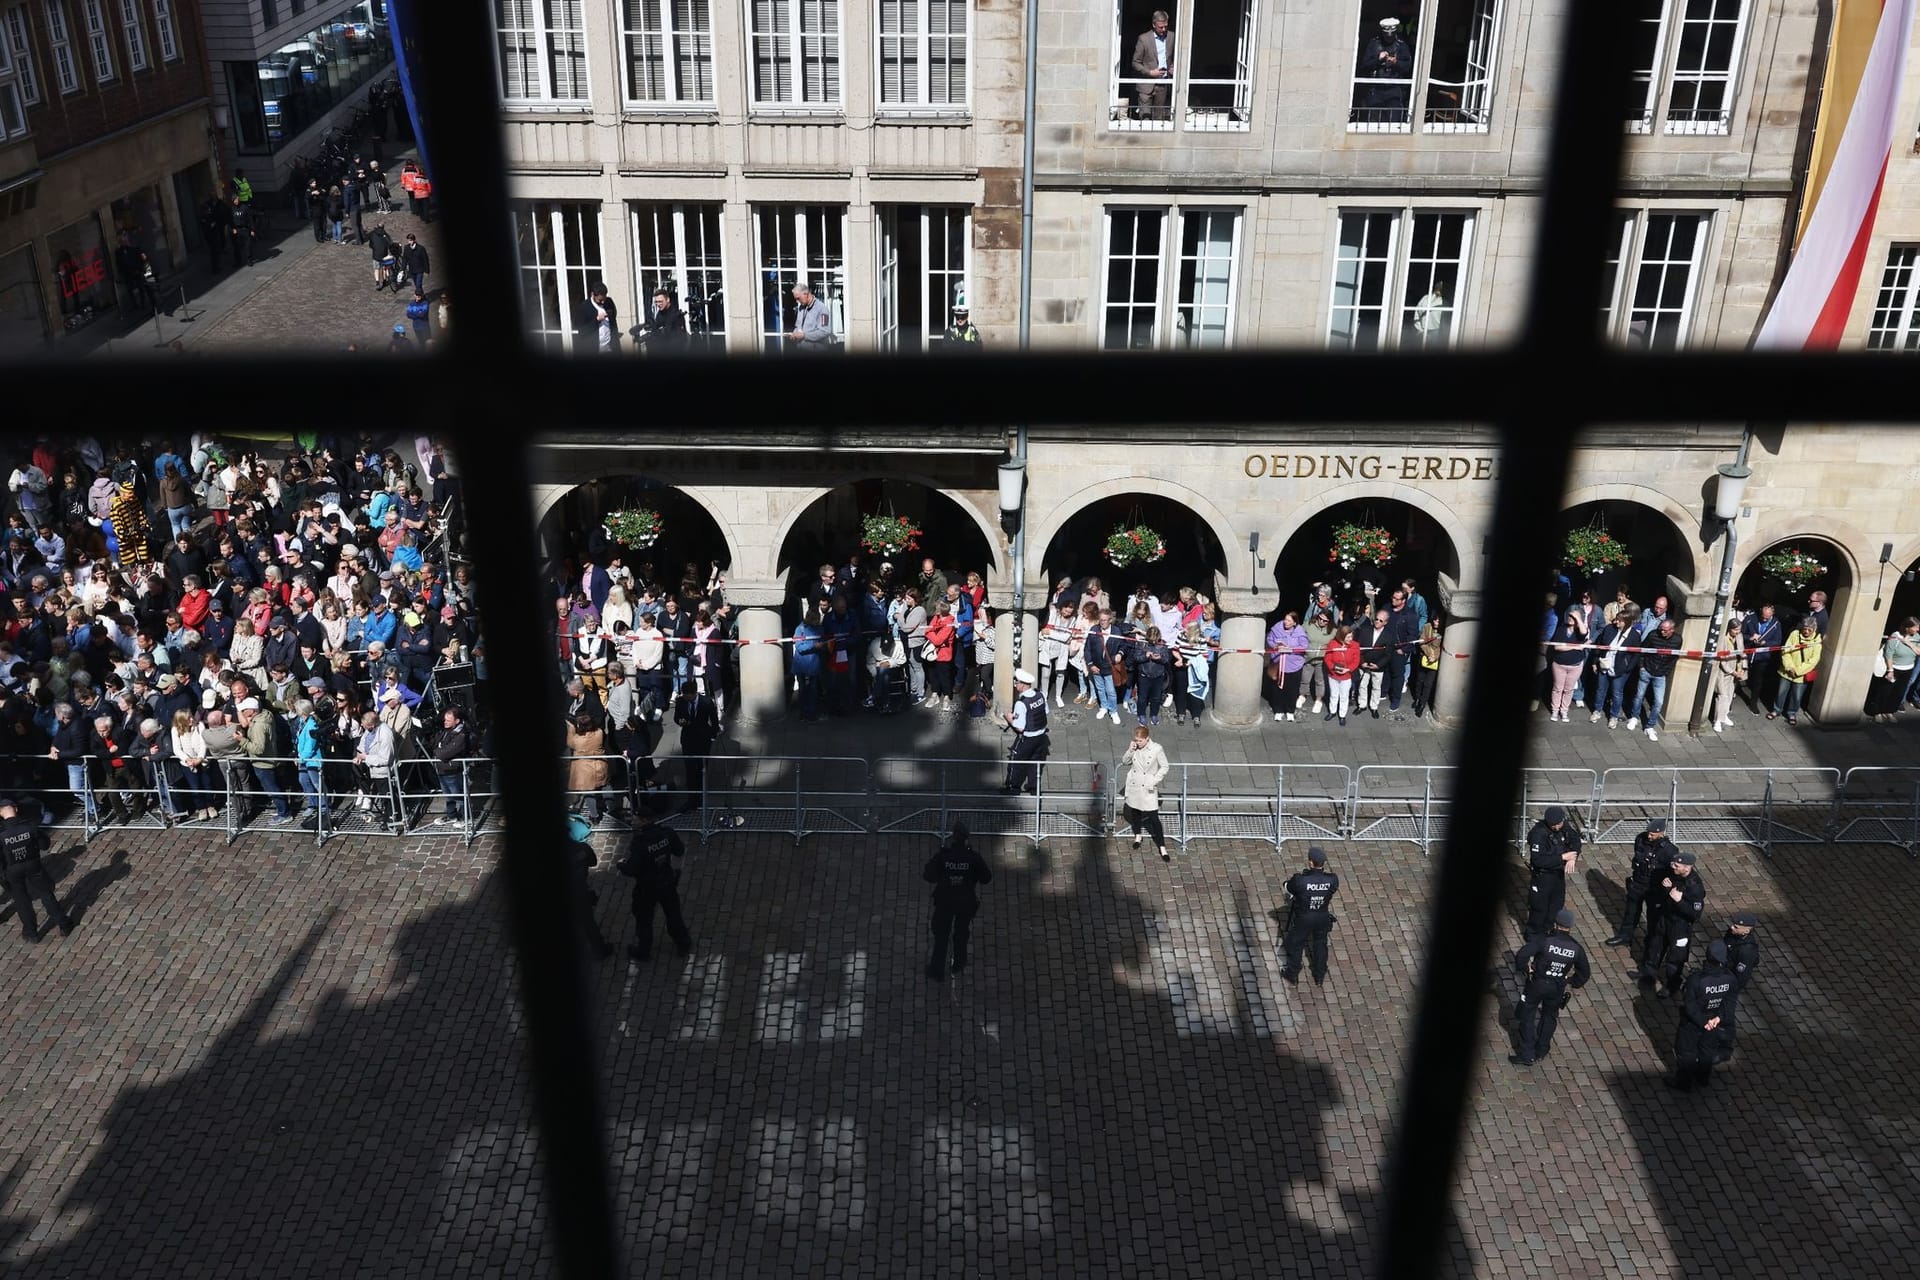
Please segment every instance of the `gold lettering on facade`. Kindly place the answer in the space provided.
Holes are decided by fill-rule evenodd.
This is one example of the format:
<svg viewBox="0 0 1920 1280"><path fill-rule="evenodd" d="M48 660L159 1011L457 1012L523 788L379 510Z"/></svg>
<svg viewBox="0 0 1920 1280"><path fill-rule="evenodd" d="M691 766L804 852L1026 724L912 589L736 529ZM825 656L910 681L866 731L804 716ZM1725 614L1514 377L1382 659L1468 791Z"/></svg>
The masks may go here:
<svg viewBox="0 0 1920 1280"><path fill-rule="evenodd" d="M1247 477L1256 479L1337 480L1349 479L1376 480L1389 475L1403 481L1484 481L1494 479L1494 458L1465 455L1291 454L1248 454L1242 467Z"/></svg>

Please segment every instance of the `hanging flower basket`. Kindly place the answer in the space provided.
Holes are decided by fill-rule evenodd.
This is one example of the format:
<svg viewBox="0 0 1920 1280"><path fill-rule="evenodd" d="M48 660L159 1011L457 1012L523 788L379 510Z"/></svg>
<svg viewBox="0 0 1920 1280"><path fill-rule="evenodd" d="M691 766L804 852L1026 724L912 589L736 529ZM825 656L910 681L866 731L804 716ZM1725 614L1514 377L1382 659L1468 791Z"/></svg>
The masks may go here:
<svg viewBox="0 0 1920 1280"><path fill-rule="evenodd" d="M863 549L874 554L888 556L919 549L918 537L924 532L910 518L893 515L872 514L864 516L861 543Z"/></svg>
<svg viewBox="0 0 1920 1280"><path fill-rule="evenodd" d="M1763 575L1784 584L1791 591L1803 591L1817 579L1824 578L1830 572L1829 567L1811 554L1795 546L1764 554L1759 560L1759 567Z"/></svg>
<svg viewBox="0 0 1920 1280"><path fill-rule="evenodd" d="M1166 556L1166 544L1158 532L1145 525L1129 526L1116 526L1113 533L1106 541L1104 550L1108 560L1117 567L1127 567L1132 564L1157 562Z"/></svg>
<svg viewBox="0 0 1920 1280"><path fill-rule="evenodd" d="M1563 565L1580 570L1589 576L1612 568L1629 566L1631 562L1630 552L1624 543L1611 537L1599 524L1570 531L1567 535L1563 555Z"/></svg>
<svg viewBox="0 0 1920 1280"><path fill-rule="evenodd" d="M650 548L658 539L664 526L664 519L659 511L643 508L634 508L614 512L605 517L603 525L610 538L622 546L633 549Z"/></svg>
<svg viewBox="0 0 1920 1280"><path fill-rule="evenodd" d="M1328 558L1330 562L1337 562L1343 569L1350 570L1359 564L1384 565L1393 560L1397 547L1397 540L1385 528L1364 526L1352 523L1343 523L1335 526Z"/></svg>

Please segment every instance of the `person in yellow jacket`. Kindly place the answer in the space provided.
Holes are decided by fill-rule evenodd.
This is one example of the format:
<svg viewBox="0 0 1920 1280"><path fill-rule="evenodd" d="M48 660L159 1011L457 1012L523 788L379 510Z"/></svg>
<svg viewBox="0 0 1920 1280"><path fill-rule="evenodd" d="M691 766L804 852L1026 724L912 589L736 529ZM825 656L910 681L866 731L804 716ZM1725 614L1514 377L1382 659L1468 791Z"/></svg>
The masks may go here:
<svg viewBox="0 0 1920 1280"><path fill-rule="evenodd" d="M1803 623L1799 633L1788 641L1781 655L1781 680L1772 711L1768 712L1768 720L1784 713L1789 725L1796 724L1803 703L1807 685L1815 680L1822 655L1822 640L1815 621L1809 619Z"/></svg>
<svg viewBox="0 0 1920 1280"><path fill-rule="evenodd" d="M143 565L150 559L147 509L137 493L133 474L129 466L125 471L116 470L116 487L109 501L109 513L119 557L115 567Z"/></svg>

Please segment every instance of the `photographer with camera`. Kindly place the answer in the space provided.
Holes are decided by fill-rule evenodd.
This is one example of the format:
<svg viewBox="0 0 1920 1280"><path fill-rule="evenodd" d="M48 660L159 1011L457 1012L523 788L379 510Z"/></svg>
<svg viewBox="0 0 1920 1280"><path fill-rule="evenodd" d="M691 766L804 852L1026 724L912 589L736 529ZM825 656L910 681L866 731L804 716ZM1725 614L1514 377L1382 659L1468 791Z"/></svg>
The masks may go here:
<svg viewBox="0 0 1920 1280"><path fill-rule="evenodd" d="M634 326L630 332L637 346L641 346L650 354L680 354L685 352L689 345L687 318L666 289L658 289L652 296L653 310L641 324Z"/></svg>

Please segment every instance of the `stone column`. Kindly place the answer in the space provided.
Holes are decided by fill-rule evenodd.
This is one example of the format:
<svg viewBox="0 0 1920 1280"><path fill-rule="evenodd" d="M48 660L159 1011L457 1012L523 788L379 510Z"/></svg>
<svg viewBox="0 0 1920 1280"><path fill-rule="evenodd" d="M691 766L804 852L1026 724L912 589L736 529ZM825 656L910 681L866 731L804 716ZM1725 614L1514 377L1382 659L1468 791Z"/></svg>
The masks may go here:
<svg viewBox="0 0 1920 1280"><path fill-rule="evenodd" d="M1220 654L1215 666L1214 717L1224 725L1249 726L1260 722L1264 709L1261 701L1267 612L1277 607L1277 590L1263 595L1255 591L1224 590L1218 603L1223 613L1221 645L1224 650L1247 649L1253 652Z"/></svg>
<svg viewBox="0 0 1920 1280"><path fill-rule="evenodd" d="M745 724L757 724L781 718L786 713L788 682L785 648L780 645L761 642L781 638L781 590L779 585L731 582L726 595L736 609L738 638L743 641L738 654L740 679L740 718Z"/></svg>
<svg viewBox="0 0 1920 1280"><path fill-rule="evenodd" d="M1843 598L1843 612L1832 621L1822 644L1822 655L1817 677L1807 693L1807 709L1815 721L1824 726L1855 724L1861 719L1877 653L1891 624L1885 611L1870 610L1871 599L1858 592L1849 592Z"/></svg>
<svg viewBox="0 0 1920 1280"><path fill-rule="evenodd" d="M1456 588L1449 590L1443 582L1441 592L1446 622L1442 632L1442 659L1436 683L1434 720L1444 725L1458 724L1463 716L1467 700L1472 656L1461 660L1450 655L1458 653L1473 655L1477 639L1478 616L1482 610L1482 595L1480 591Z"/></svg>

